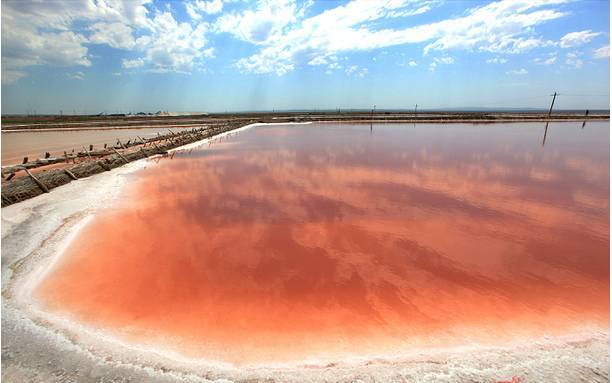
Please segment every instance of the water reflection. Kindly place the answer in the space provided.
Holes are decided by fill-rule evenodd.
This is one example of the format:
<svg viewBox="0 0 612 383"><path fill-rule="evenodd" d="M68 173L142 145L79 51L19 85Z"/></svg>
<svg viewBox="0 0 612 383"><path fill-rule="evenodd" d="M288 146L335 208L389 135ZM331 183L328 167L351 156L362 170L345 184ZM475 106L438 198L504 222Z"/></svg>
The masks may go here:
<svg viewBox="0 0 612 383"><path fill-rule="evenodd" d="M555 123L555 139L542 151L538 144L541 126L530 124L454 125L383 125L371 136L367 125L319 125L258 127L164 159L138 174L120 204L95 219L72 245L56 270L44 281L38 293L48 307L137 339L170 343L189 353L233 362L272 361L350 353L395 352L413 347L511 341L517 337L561 333L582 325L607 326L609 303L609 194L608 123L592 123L592 129L576 131L575 125Z"/></svg>
<svg viewBox="0 0 612 383"><path fill-rule="evenodd" d="M549 123L550 122L546 122L545 127L542 143L543 148L545 145L546 139Z"/></svg>

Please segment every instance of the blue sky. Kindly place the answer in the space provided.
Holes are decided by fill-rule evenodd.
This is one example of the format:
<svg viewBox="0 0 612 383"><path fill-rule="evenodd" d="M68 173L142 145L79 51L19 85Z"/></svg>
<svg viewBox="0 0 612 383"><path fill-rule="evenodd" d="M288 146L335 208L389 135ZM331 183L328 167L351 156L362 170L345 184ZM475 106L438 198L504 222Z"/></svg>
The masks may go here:
<svg viewBox="0 0 612 383"><path fill-rule="evenodd" d="M560 92L558 108L609 108L609 1L529 0L489 1L427 0L277 1L195 0L182 2L90 0L2 1L2 6L2 113L80 113L157 111L214 112L249 110L365 108L411 108L417 103L423 108L500 107L548 107L552 91Z"/></svg>

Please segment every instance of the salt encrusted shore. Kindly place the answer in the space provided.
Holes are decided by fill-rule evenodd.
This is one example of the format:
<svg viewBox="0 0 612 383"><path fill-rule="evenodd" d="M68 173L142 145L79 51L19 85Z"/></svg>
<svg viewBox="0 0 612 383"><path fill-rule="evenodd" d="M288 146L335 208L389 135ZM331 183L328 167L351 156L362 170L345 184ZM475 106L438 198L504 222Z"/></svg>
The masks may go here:
<svg viewBox="0 0 612 383"><path fill-rule="evenodd" d="M374 356L334 361L304 361L291 365L280 365L237 367L212 361L188 359L163 348L124 343L110 334L41 310L31 296L31 291L61 255L64 248L90 218L116 200L131 173L145 167L147 160L139 160L118 168L61 186L48 193L2 209L2 380L8 382L219 382L257 382L261 381L296 382L373 382L491 382L519 380L523 382L580 382L607 382L609 378L609 329L585 328L563 337L523 340L497 347L471 347L415 351L394 358ZM208 142L204 140L175 150L186 150ZM254 124L239 129L249 129Z"/></svg>

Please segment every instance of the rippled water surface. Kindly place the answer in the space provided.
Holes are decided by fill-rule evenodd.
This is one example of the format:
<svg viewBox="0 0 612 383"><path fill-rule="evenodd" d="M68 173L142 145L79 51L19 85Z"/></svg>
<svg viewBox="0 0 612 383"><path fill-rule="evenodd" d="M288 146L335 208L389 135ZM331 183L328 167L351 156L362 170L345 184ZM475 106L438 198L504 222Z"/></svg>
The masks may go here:
<svg viewBox="0 0 612 383"><path fill-rule="evenodd" d="M609 123L551 123L543 146L544 124L403 124L373 125L322 124L256 127L149 164L135 175L118 203L90 221L35 293L45 307L136 342L167 347L189 356L236 363L285 362L367 355L395 355L431 347L505 343L521 339L566 333L584 327L607 328L609 303Z"/></svg>

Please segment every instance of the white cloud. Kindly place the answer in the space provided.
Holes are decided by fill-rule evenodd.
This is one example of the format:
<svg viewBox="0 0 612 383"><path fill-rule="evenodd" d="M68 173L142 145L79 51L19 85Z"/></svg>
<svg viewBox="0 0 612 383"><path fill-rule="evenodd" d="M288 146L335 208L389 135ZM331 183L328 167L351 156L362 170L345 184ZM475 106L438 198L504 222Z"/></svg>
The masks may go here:
<svg viewBox="0 0 612 383"><path fill-rule="evenodd" d="M71 66L90 66L91 62L86 43L101 43L123 46L130 44L124 28L119 32L104 31L98 26L90 31L82 31L76 32L71 29L76 19L94 23L99 22L121 28L125 25L132 25L141 28L147 28L147 10L144 5L148 0L123 2L115 1L81 2L56 0L51 2L11 1L2 3L2 65L3 83L13 82L27 75L26 68L34 65ZM86 32L92 32L89 39Z"/></svg>
<svg viewBox="0 0 612 383"><path fill-rule="evenodd" d="M488 59L487 58L486 63L491 64L504 64L508 62L507 58L495 57L494 58Z"/></svg>
<svg viewBox="0 0 612 383"><path fill-rule="evenodd" d="M553 46L556 44L549 40L543 40L539 38L514 38L506 36L500 38L495 42L485 47L481 47L480 50L497 53L518 54L537 48L544 47Z"/></svg>
<svg viewBox="0 0 612 383"><path fill-rule="evenodd" d="M369 71L368 68L360 68L359 66L355 65L351 65L350 67L346 68L345 73L349 76L353 76L362 78L366 75L367 75Z"/></svg>
<svg viewBox="0 0 612 383"><path fill-rule="evenodd" d="M323 56L319 56L315 57L307 63L309 64L307 65L315 66L328 64L328 63L327 59Z"/></svg>
<svg viewBox="0 0 612 383"><path fill-rule="evenodd" d="M188 2L190 3L185 3L185 8L187 13L192 19L197 21L198 20L202 19L202 16L198 11L194 3Z"/></svg>
<svg viewBox="0 0 612 383"><path fill-rule="evenodd" d="M138 58L134 59L123 59L122 62L122 67L127 69L131 69L140 67L144 66L145 62L146 61L142 58Z"/></svg>
<svg viewBox="0 0 612 383"><path fill-rule="evenodd" d="M560 39L560 43L559 45L563 48L569 48L578 46L589 42L595 37L602 33L597 32L593 32L590 30L584 30L586 31L572 32L565 35Z"/></svg>
<svg viewBox="0 0 612 383"><path fill-rule="evenodd" d="M329 70L333 70L342 68L342 65L337 62L333 62L329 64L328 67ZM331 56L334 57L336 56Z"/></svg>
<svg viewBox="0 0 612 383"><path fill-rule="evenodd" d="M84 45L88 40L84 35L70 30L70 17L81 17L93 12L82 4L76 4L73 8L64 3L52 4L48 2L37 3L36 2L2 2L2 83L10 84L27 75L26 67L37 65L72 66L90 66L91 62L88 56L88 48Z"/></svg>
<svg viewBox="0 0 612 383"><path fill-rule="evenodd" d="M418 64L416 61L412 60L408 62L407 65L411 67L415 67L419 65Z"/></svg>
<svg viewBox="0 0 612 383"><path fill-rule="evenodd" d="M142 56L137 60L123 60L124 69L149 65L151 70L185 72L200 68L205 58L214 57L214 50L207 46L206 36L210 30L208 23L199 22L193 23L177 22L170 11L149 11L146 6L151 0L107 1L85 1L55 0L51 2L2 2L2 63L3 83L13 82L27 75L27 67L35 65L74 66L91 66L91 56L88 51L88 44L104 44L113 48L139 52ZM217 13L221 6L217 0L207 1L197 1L193 3L201 13Z"/></svg>
<svg viewBox="0 0 612 383"><path fill-rule="evenodd" d="M557 59L556 53L553 53L549 54L549 57L540 58L542 57L539 57L534 59L533 62L540 65L551 65L555 63Z"/></svg>
<svg viewBox="0 0 612 383"><path fill-rule="evenodd" d="M567 53L565 63L568 65L578 69L582 67L584 63L582 59L580 58L581 52L571 52Z"/></svg>
<svg viewBox="0 0 612 383"><path fill-rule="evenodd" d="M191 2L185 3L186 10L189 16L196 21L202 19L202 13L211 15L220 13L223 8L223 4L222 0L211 0L207 1L203 0L196 0Z"/></svg>
<svg viewBox="0 0 612 383"><path fill-rule="evenodd" d="M243 40L263 45L257 54L239 60L236 65L243 70L259 73L275 72L282 74L294 69L295 65L310 61L316 57L324 57L345 52L371 50L390 46L430 42L425 48L425 53L436 50L463 49L507 53L519 53L539 47L554 45L552 41L544 40L534 34L534 27L547 21L563 17L565 13L552 9L539 9L545 6L557 4L565 0L544 0L536 2L525 0L499 1L469 10L465 16L401 29L376 29L377 21L407 9L418 7L418 3L406 0L385 1L353 0L347 4L329 9L318 15L302 20L276 20L267 24L258 39L253 33L253 24L259 25L267 19L265 12L257 23L253 23L254 15L261 11L246 11L240 18L236 15L223 16L218 28L234 34Z"/></svg>
<svg viewBox="0 0 612 383"><path fill-rule="evenodd" d="M443 57L437 58L437 57L433 59L434 61L435 62L439 64L450 64L454 63L454 58L452 57Z"/></svg>
<svg viewBox="0 0 612 383"><path fill-rule="evenodd" d="M506 73L506 74L513 75L524 75L528 74L528 71L526 69L522 68L521 69L515 70L511 70L507 72Z"/></svg>
<svg viewBox="0 0 612 383"><path fill-rule="evenodd" d="M439 65L447 65L451 64L455 62L454 58L446 56L447 57L435 57L429 66L429 70L433 72L437 67Z"/></svg>
<svg viewBox="0 0 612 383"><path fill-rule="evenodd" d="M610 56L610 47L611 46L607 45L605 46L604 46L595 50L594 51L593 57L597 59L602 59L611 57Z"/></svg>
<svg viewBox="0 0 612 383"><path fill-rule="evenodd" d="M162 72L190 72L206 58L214 57L214 48L206 48L207 40L205 36L209 29L209 23L201 22L194 26L186 22L178 23L170 12L163 12L156 15L151 22L153 32L149 38L141 39L145 55L144 60L153 67L153 71Z"/></svg>
<svg viewBox="0 0 612 383"><path fill-rule="evenodd" d="M79 71L77 72L76 72L69 74L69 77L76 80L83 80L85 75L84 74L83 72Z"/></svg>
<svg viewBox="0 0 612 383"><path fill-rule="evenodd" d="M27 73L14 68L14 67L7 68L5 64L3 62L2 67L2 84L9 85L7 84L12 84L14 83L21 78L27 76Z"/></svg>
<svg viewBox="0 0 612 383"><path fill-rule="evenodd" d="M125 49L132 49L135 45L135 40L133 36L133 29L129 26L119 22L105 23L107 22L99 22L92 25L89 29L93 32L89 38L89 43L106 44L114 48Z"/></svg>
<svg viewBox="0 0 612 383"><path fill-rule="evenodd" d="M429 1L424 1L418 4L415 4L416 7L412 7L407 9L389 12L387 16L392 18L397 17L401 17L412 16L422 14L428 12L436 6L440 5L442 1L434 0Z"/></svg>
<svg viewBox="0 0 612 383"><path fill-rule="evenodd" d="M277 1L269 0L259 0L255 10L246 10L240 13L233 12L223 15L216 21L215 26L216 31L229 33L244 41L256 44L264 44L273 40L279 36L282 32L284 27L296 20L296 5L294 1L288 0L281 0Z"/></svg>

